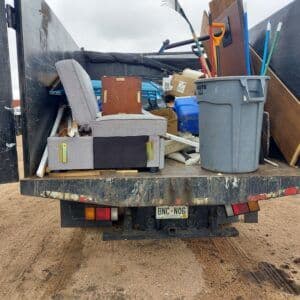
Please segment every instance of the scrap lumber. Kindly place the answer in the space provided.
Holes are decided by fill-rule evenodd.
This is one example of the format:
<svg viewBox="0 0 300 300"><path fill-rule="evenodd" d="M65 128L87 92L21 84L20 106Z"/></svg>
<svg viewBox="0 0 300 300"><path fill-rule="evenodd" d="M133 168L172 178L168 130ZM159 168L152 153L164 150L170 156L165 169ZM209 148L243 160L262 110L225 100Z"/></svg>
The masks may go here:
<svg viewBox="0 0 300 300"><path fill-rule="evenodd" d="M165 142L165 154L166 156L174 153L182 151L188 148L192 148L190 147L192 146L184 144L177 141L172 140L168 140L166 141ZM191 135L183 135L182 137L188 140L195 142L199 145L200 144L199 137L195 137Z"/></svg>
<svg viewBox="0 0 300 300"><path fill-rule="evenodd" d="M76 178L95 177L112 175L116 175L116 174L124 176L134 175L138 174L138 170L90 170L86 171L73 171L57 172L53 172L48 174L49 178L61 178L59 179L66 178Z"/></svg>
<svg viewBox="0 0 300 300"><path fill-rule="evenodd" d="M200 36L204 36L209 35L209 16L207 12L205 11L204 11L202 19L202 22ZM205 50L205 52L208 56L209 59L211 56L210 41L206 41L202 43L202 44Z"/></svg>
<svg viewBox="0 0 300 300"><path fill-rule="evenodd" d="M224 23L227 25L227 31L230 27L231 36L231 40L228 34L226 34L220 47L221 65L221 76L239 76L247 74L245 58L244 33L244 13L242 0L236 0L228 7L222 10L217 7L224 7L226 3L221 0L217 0L218 6L211 6L211 12L213 16L213 22ZM219 14L218 17L215 16ZM219 15L220 10L221 12Z"/></svg>
<svg viewBox="0 0 300 300"><path fill-rule="evenodd" d="M96 171L92 170L90 171L75 171L57 172L52 172L47 175L51 178L79 178L90 177L94 177L101 176L101 171Z"/></svg>
<svg viewBox="0 0 300 300"><path fill-rule="evenodd" d="M268 71L268 75L271 78L269 88L267 101L264 109L270 114L271 129L271 135L287 161L290 165L295 167L300 158L300 102L291 92L272 70L269 67ZM252 47L251 51L253 64L256 75L260 73L259 72L262 60Z"/></svg>
<svg viewBox="0 0 300 300"><path fill-rule="evenodd" d="M234 0L214 0L209 3L210 10L212 14L212 18L215 19L217 19L223 12L226 9L230 6L236 1Z"/></svg>

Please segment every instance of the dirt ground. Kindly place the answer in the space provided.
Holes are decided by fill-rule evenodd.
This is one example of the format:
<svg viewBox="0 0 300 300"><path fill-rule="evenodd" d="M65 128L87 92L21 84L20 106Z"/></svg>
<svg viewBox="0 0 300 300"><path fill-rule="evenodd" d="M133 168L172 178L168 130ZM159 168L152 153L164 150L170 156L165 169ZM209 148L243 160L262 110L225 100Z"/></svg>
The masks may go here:
<svg viewBox="0 0 300 300"><path fill-rule="evenodd" d="M240 232L240 236L236 238L191 240L102 242L99 230L91 229L60 229L59 202L19 196L19 184L0 185L0 299L162 299L296 299L300 293L300 197L290 197L261 203L260 223L252 225L240 223L236 226Z"/></svg>

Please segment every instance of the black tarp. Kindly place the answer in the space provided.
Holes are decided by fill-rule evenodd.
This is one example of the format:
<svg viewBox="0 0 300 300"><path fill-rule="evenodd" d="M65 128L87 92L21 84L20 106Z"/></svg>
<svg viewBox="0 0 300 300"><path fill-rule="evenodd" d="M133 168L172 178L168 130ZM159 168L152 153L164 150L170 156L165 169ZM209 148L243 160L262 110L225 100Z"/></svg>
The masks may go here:
<svg viewBox="0 0 300 300"><path fill-rule="evenodd" d="M250 43L262 58L263 54L265 32L269 19L272 25L272 36L274 36L278 23L283 21L283 26L279 43L270 65L276 74L286 85L297 98L300 99L300 61L299 57L300 53L300 36L299 29L300 7L300 0L296 0L259 24L250 30Z"/></svg>
<svg viewBox="0 0 300 300"><path fill-rule="evenodd" d="M92 79L99 79L103 76L139 76L146 80L150 80L161 83L162 77L167 76L176 72L181 72L186 68L199 69L199 62L196 56L190 53L172 53L159 55L155 53L151 54L125 53L106 53L87 51L82 51L84 60L80 62L86 69ZM74 57L81 57L79 53Z"/></svg>

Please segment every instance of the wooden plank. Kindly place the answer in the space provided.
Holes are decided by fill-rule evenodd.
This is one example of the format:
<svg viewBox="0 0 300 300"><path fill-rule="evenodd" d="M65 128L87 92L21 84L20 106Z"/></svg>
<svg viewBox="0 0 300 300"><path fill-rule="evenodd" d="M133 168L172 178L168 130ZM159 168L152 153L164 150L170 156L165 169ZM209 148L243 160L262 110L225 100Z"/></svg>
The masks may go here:
<svg viewBox="0 0 300 300"><path fill-rule="evenodd" d="M213 22L227 23L229 19L229 21L231 30L232 42L225 46L221 45L220 49L221 61L221 72L222 76L239 76L247 74L245 59L244 42L244 26L243 15L244 13L242 0L235 0L234 3L223 11L217 18L213 18ZM217 14L214 10L211 11L214 16ZM224 40L228 40L225 34Z"/></svg>
<svg viewBox="0 0 300 300"><path fill-rule="evenodd" d="M214 0L209 3L210 10L212 14L212 18L215 19L217 19L223 12L226 9L233 4L235 0Z"/></svg>
<svg viewBox="0 0 300 300"><path fill-rule="evenodd" d="M97 177L107 175L116 175L116 174L124 176L130 175L134 175L138 174L138 170L89 170L87 171L75 171L57 172L49 173L49 177L52 178L78 178L93 177Z"/></svg>
<svg viewBox="0 0 300 300"><path fill-rule="evenodd" d="M268 74L271 78L269 88L268 96L265 108L270 115L271 127L271 134L282 153L287 161L291 166L295 166L300 158L300 102L290 91L269 67ZM251 51L254 69L256 74L258 74L261 66L261 59L252 47Z"/></svg>
<svg viewBox="0 0 300 300"><path fill-rule="evenodd" d="M53 172L48 175L51 178L73 178L80 177L78 178L90 177L94 177L101 176L101 171L93 170L89 171L75 171L57 172Z"/></svg>
<svg viewBox="0 0 300 300"><path fill-rule="evenodd" d="M188 148L191 148L191 146L172 140L169 140L165 141L165 155L167 155L178 152L182 151ZM185 135L182 136L182 137L190 141L195 142L199 144L200 143L199 138L200 137L196 137L189 134Z"/></svg>
<svg viewBox="0 0 300 300"><path fill-rule="evenodd" d="M134 175L138 174L138 170L120 170L116 171L116 173L124 176L129 175Z"/></svg>
<svg viewBox="0 0 300 300"><path fill-rule="evenodd" d="M209 34L209 16L207 12L205 11L204 11L202 19L202 22L200 36L210 35ZM210 45L210 41L206 41L202 43L204 47L205 51L205 52L208 56L209 59L211 56Z"/></svg>
<svg viewBox="0 0 300 300"><path fill-rule="evenodd" d="M179 152L189 147L189 146L183 144L175 141L166 141L165 144L165 155L168 155L174 153Z"/></svg>

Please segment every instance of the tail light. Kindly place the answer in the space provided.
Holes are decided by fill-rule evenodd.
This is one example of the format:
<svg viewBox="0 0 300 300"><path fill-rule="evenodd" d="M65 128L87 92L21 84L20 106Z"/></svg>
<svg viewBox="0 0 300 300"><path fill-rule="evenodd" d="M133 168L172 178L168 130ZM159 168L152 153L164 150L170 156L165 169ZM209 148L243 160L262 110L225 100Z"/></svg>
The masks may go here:
<svg viewBox="0 0 300 300"><path fill-rule="evenodd" d="M284 194L285 196L289 196L296 195L300 192L299 191L297 187L291 187L286 189L285 188Z"/></svg>
<svg viewBox="0 0 300 300"><path fill-rule="evenodd" d="M85 220L88 221L105 221L103 222L112 221L118 221L118 208L110 208L106 207L104 208L87 206L86 208L85 206Z"/></svg>
<svg viewBox="0 0 300 300"><path fill-rule="evenodd" d="M250 212L249 208L248 203L238 203L240 204L236 204L232 205L232 208L235 216L242 215Z"/></svg>
<svg viewBox="0 0 300 300"><path fill-rule="evenodd" d="M111 208L111 221L118 221L119 217L119 215L118 208Z"/></svg>
<svg viewBox="0 0 300 300"><path fill-rule="evenodd" d="M235 216L241 215L254 212L258 212L260 209L258 202L255 202L251 201L253 202L244 203L240 203L232 205L233 212Z"/></svg>
<svg viewBox="0 0 300 300"><path fill-rule="evenodd" d="M85 220L88 221L94 221L95 219L95 207L85 207Z"/></svg>
<svg viewBox="0 0 300 300"><path fill-rule="evenodd" d="M253 202L248 202L248 204L250 212L258 212L260 209L259 204L258 202L254 202L252 201Z"/></svg>
<svg viewBox="0 0 300 300"><path fill-rule="evenodd" d="M96 220L99 221L111 221L111 208L96 208Z"/></svg>

